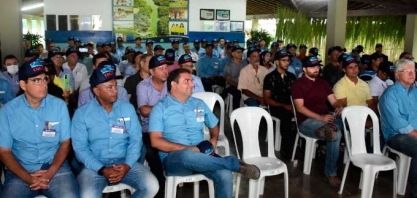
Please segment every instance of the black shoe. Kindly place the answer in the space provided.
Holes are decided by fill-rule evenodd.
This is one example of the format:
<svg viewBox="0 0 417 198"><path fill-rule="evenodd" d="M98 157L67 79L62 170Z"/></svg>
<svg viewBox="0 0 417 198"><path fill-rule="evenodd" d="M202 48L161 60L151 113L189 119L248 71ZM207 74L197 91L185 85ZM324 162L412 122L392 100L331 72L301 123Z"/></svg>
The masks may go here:
<svg viewBox="0 0 417 198"><path fill-rule="evenodd" d="M240 166L238 172L247 177L250 179L259 179L260 175L260 170L256 165L246 164L245 162L241 161L239 161Z"/></svg>

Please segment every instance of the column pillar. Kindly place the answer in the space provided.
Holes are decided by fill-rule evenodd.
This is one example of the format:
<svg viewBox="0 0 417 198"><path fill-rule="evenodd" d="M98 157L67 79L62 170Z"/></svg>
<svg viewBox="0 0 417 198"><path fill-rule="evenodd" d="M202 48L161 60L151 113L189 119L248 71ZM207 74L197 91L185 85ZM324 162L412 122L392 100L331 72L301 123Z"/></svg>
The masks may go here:
<svg viewBox="0 0 417 198"><path fill-rule="evenodd" d="M0 1L0 12L3 17L0 17L0 32L0 36L1 48L0 46L1 54L1 61L3 61L4 56L8 54L13 54L18 58L21 63L23 59L23 52L22 47L23 43L22 26L21 4L21 0L13 0L11 1Z"/></svg>
<svg viewBox="0 0 417 198"><path fill-rule="evenodd" d="M415 14L411 15L407 15L406 20L406 29L405 38L404 51L406 51L412 53L414 57L417 57L417 15Z"/></svg>
<svg viewBox="0 0 417 198"><path fill-rule="evenodd" d="M257 30L258 30L259 24L258 23L258 19L252 19L252 29Z"/></svg>
<svg viewBox="0 0 417 198"><path fill-rule="evenodd" d="M327 33L326 40L326 48L325 52L327 53L327 48L328 49L332 46L338 45L343 47L345 44L346 25L347 11L347 4L348 0L329 0L328 2L327 17L327 28L326 35Z"/></svg>

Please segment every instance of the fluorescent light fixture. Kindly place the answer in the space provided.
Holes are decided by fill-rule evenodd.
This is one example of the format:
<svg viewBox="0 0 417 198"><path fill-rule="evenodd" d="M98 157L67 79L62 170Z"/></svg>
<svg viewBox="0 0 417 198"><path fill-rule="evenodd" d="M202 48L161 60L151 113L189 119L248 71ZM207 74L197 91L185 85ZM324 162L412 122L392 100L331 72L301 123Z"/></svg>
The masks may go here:
<svg viewBox="0 0 417 198"><path fill-rule="evenodd" d="M44 6L44 3L37 3L29 5L28 5L21 8L21 11L26 11L42 7Z"/></svg>

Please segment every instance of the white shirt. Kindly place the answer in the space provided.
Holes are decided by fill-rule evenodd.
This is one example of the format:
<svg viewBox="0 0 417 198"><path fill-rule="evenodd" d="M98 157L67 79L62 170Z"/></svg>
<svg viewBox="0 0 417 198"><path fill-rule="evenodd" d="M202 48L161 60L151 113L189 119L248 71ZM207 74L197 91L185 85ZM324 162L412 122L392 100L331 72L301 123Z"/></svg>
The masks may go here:
<svg viewBox="0 0 417 198"><path fill-rule="evenodd" d="M75 90L77 90L80 86L82 81L88 78L88 72L85 65L81 63L77 63L73 70L72 71L74 79L75 85ZM67 62L63 64L63 67L71 70L68 65L68 62Z"/></svg>
<svg viewBox="0 0 417 198"><path fill-rule="evenodd" d="M379 98L388 86L386 82L382 81L377 75L374 75L372 79L368 82L369 88L370 88L371 96L378 96L378 98Z"/></svg>

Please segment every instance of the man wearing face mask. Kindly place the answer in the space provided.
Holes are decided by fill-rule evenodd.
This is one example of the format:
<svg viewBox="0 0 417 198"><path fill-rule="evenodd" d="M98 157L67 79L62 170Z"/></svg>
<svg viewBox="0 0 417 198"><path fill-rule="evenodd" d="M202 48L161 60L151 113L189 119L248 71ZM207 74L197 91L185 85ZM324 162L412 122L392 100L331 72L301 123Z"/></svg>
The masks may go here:
<svg viewBox="0 0 417 198"><path fill-rule="evenodd" d="M12 89L14 97L19 91L19 87L18 80L19 78L17 73L19 72L18 62L17 58L13 55L6 55L4 59L4 67L6 71L5 71L2 73L5 79L10 85Z"/></svg>

